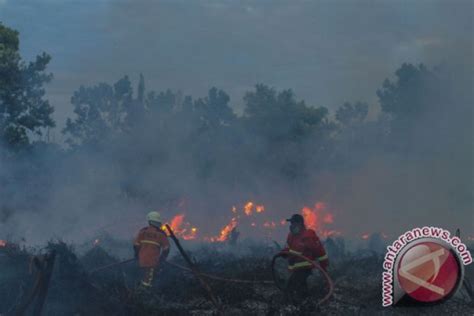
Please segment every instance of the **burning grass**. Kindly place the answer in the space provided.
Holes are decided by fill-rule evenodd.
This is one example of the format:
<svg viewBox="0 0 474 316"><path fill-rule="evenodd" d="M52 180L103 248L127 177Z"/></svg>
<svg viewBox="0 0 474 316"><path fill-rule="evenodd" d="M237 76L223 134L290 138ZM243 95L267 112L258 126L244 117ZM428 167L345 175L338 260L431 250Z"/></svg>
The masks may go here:
<svg viewBox="0 0 474 316"><path fill-rule="evenodd" d="M168 223L177 236L185 240L193 240L217 243L227 242L232 237L232 233L237 229L256 234L260 237L271 237L273 232L280 227L288 224L285 219L280 218L263 204L251 201L248 201L239 206L234 206L230 209L228 221L220 227L218 232L206 233L187 220L185 213L180 213L172 217ZM342 236L342 233L335 228L334 221L334 215L329 209L326 203L322 202L316 202L313 207L305 206L301 208L300 213L304 217L308 227L314 230L322 237L331 237ZM163 230L166 230L163 224Z"/></svg>
<svg viewBox="0 0 474 316"><path fill-rule="evenodd" d="M215 311L212 305L207 301L201 288L191 274L171 265L163 265L156 280L154 291L140 292L136 287L141 273L134 262L91 273L97 267L120 261L113 254L106 251L99 245L93 246L80 257L74 248L62 242L54 242L47 245L43 251L56 251L57 257L43 314L48 315L212 315ZM318 313L326 315L371 315L383 312L387 315L449 314L464 315L472 313L473 309L460 295L443 304L422 309L411 307L382 309L381 304L380 278L382 266L382 256L375 251L365 250L350 252L344 249L344 242L338 239L327 245L332 259L331 274L336 284L334 296L326 303L320 306L316 305L317 300L325 294L325 289L318 274L310 278L313 297L295 306L273 285L257 283L253 284L240 284L208 280L213 291L223 305L225 315L301 315ZM221 244L206 244L189 252L202 272L229 278L258 281L271 279L270 260L277 250L276 246L256 244L239 244L232 246ZM12 313L32 284L32 276L29 272L30 256L39 251L22 249L12 245L0 249L0 314ZM168 259L175 264L186 265L177 254ZM469 278L474 279L474 269L468 265L465 272Z"/></svg>

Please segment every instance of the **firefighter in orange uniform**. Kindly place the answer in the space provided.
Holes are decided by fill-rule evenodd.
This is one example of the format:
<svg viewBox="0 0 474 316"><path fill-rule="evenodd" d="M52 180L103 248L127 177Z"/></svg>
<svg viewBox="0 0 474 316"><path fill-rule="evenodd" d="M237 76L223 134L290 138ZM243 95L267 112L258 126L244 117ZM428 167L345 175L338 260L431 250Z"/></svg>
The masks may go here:
<svg viewBox="0 0 474 316"><path fill-rule="evenodd" d="M327 270L329 263L328 257L324 248L314 230L305 228L303 215L295 214L286 221L290 222L290 233L288 234L286 246L283 250L288 252L302 255L310 259L318 262L324 270ZM289 255L288 258L288 269L292 272L287 285L288 294L295 299L300 299L306 297L308 294L307 278L311 275L312 268L312 264L298 257Z"/></svg>
<svg viewBox="0 0 474 316"><path fill-rule="evenodd" d="M134 246L135 258L138 259L139 265L143 271L143 277L141 283L142 286L147 288L152 286L153 278L161 260L165 260L169 253L170 245L166 233L161 228L162 225L160 213L156 212L150 212L147 216L149 226L141 229L134 241Z"/></svg>

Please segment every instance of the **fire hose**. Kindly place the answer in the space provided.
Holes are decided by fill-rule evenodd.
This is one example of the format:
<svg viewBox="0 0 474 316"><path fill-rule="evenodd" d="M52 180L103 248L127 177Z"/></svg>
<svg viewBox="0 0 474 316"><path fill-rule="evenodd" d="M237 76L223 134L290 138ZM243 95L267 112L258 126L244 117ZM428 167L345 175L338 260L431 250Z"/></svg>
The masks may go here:
<svg viewBox="0 0 474 316"><path fill-rule="evenodd" d="M278 258L283 257L291 256L296 257L302 259L311 264L312 268L319 270L324 277L328 285L328 292L317 304L320 305L329 299L333 295L334 291L334 283L329 275L320 265L309 258L300 254L295 253L287 251L281 251L273 257L271 267L272 265L272 274L275 285L281 290L285 292L286 288L281 287L280 283L277 280L277 276L275 272L275 263Z"/></svg>
<svg viewBox="0 0 474 316"><path fill-rule="evenodd" d="M228 278L219 277L211 274L204 273L197 271L198 275L203 277L217 281L236 283L245 284L274 284L282 291L286 291L286 286L285 288L281 286L280 282L277 282L277 277L275 269L275 264L277 259L281 257L293 256L301 259L311 264L311 267L319 270L325 279L328 285L328 293L317 303L320 305L325 302L333 295L334 289L334 283L331 278L328 274L320 265L309 258L300 254L293 253L288 251L281 251L273 257L271 265L273 281L265 280L247 280ZM128 259L126 260L106 265L95 269L89 272L92 274L99 271L134 261L136 259ZM176 263L165 261L166 265L167 264L188 272L194 272L189 268Z"/></svg>
<svg viewBox="0 0 474 316"><path fill-rule="evenodd" d="M334 284L331 278L325 270L321 268L321 266L310 259L304 256L293 253L287 252L280 252L273 257L272 262L272 271L273 281L267 280L246 280L230 278L226 278L217 276L210 274L199 272L199 275L206 278L217 281L236 283L245 284L274 284L282 291L287 290L281 286L279 282L276 281L277 278L274 267L276 261L279 257L292 256L298 257L312 264L312 268L318 269L324 277L328 284L329 288L328 292L325 297L318 302L318 306L329 299L332 295L334 291ZM116 266L134 261L136 259L128 259L126 260L106 265L93 270L88 273L92 273L91 274L96 272ZM179 264L167 261L164 262L169 265L187 272L192 272L191 269Z"/></svg>
<svg viewBox="0 0 474 316"><path fill-rule="evenodd" d="M236 283L249 284L272 284L275 282L268 280L247 280L235 279L219 277L214 275L203 273L199 273L199 275L213 280L220 281ZM183 270L186 271L191 272L191 269L188 268L184 266L174 263L170 262L166 262L166 264L170 265Z"/></svg>
<svg viewBox="0 0 474 316"><path fill-rule="evenodd" d="M325 302L333 295L334 289L334 283L331 278L328 274L321 266L305 256L283 251L275 255L272 260L272 274L274 281L264 280L246 280L226 278L220 277L213 275L204 273L200 273L200 276L206 277L206 278L218 281L237 283L246 284L275 284L281 291L285 291L286 289L281 287L277 281L276 283L276 276L274 266L277 258L287 256L289 255L298 257L311 263L313 268L318 269L322 274L327 282L329 287L328 292L318 303L318 306ZM169 262L165 263L169 265L181 269L185 271L191 272L191 269L181 265L175 263Z"/></svg>
<svg viewBox="0 0 474 316"><path fill-rule="evenodd" d="M254 284L260 283L267 284L273 284L275 281L265 280L260 280L262 281L254 280L246 280L236 279L224 278L200 272L199 275L213 280L237 283ZM136 260L132 258L133 259L129 259L122 261L113 263L103 266L96 268L88 272L91 274L107 269L127 263L128 263ZM163 263L177 268L188 272L192 272L191 269L179 264L167 261Z"/></svg>

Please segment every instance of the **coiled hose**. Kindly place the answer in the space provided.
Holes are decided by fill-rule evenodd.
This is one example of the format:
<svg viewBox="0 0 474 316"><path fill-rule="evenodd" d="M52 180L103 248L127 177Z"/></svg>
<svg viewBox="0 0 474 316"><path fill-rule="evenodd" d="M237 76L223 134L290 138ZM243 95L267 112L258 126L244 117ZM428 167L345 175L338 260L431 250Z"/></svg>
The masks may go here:
<svg viewBox="0 0 474 316"><path fill-rule="evenodd" d="M280 290L285 291L287 288L283 288L278 280L275 269L275 263L278 258L291 256L296 257L302 259L311 264L312 268L319 270L324 277L328 285L328 292L318 303L318 306L325 302L333 295L334 291L334 283L329 275L320 265L320 264L315 262L309 258L300 254L294 253L287 251L281 251L273 257L271 266L273 279L275 284Z"/></svg>

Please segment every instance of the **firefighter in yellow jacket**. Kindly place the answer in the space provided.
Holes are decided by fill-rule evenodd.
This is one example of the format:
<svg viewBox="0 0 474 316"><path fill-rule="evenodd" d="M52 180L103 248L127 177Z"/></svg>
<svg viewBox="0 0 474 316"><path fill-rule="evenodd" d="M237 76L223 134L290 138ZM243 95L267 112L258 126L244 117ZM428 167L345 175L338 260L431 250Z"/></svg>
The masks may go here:
<svg viewBox="0 0 474 316"><path fill-rule="evenodd" d="M135 239L134 244L135 257L138 261L140 267L143 271L143 277L141 283L143 287L151 287L155 273L159 265L161 260L165 260L169 253L170 245L166 233L161 228L162 225L160 213L153 211L148 214L147 218L149 225L141 229Z"/></svg>

